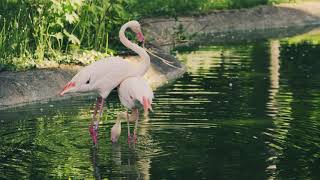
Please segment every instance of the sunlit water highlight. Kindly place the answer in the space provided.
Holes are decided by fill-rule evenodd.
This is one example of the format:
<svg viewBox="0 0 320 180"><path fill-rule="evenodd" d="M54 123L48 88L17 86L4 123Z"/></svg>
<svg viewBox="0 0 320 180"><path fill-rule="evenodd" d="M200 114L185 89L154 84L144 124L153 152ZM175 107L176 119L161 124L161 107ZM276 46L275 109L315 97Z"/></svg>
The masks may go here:
<svg viewBox="0 0 320 180"><path fill-rule="evenodd" d="M284 39L282 40L268 40L250 43L242 43L201 47L188 52L179 53L178 57L188 66L188 73L173 83L155 92L154 111L148 118L141 117L138 142L135 147L127 145L126 123L122 123L122 136L119 143L112 145L110 141L110 130L116 118L116 113L124 110L119 103L116 94L112 94L108 101L100 128L98 149L93 147L88 132L95 97L80 97L10 109L0 111L0 179L24 178L40 179L73 178L146 179L266 179L270 178L287 179L320 179L320 85L320 47L318 43Z"/></svg>

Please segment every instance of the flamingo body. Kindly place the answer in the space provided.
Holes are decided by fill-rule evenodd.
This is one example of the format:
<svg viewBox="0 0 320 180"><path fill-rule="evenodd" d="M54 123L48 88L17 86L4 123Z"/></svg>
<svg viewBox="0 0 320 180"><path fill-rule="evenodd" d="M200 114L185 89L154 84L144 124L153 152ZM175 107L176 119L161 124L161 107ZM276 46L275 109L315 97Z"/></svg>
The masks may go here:
<svg viewBox="0 0 320 180"><path fill-rule="evenodd" d="M122 104L127 108L132 110L131 118L130 119L128 115L127 117L128 137L128 142L132 141L131 140L130 129L129 121L133 120L131 121L135 121L135 125L133 137L134 142L136 142L137 136L137 132L139 116L138 109L142 106L146 115L147 114L149 109L152 110L151 104L154 97L153 91L146 81L142 76L137 76L139 77L130 77L126 79L122 82L118 88L118 92L119 98ZM112 136L112 131L111 134Z"/></svg>
<svg viewBox="0 0 320 180"><path fill-rule="evenodd" d="M75 84L74 88L68 89L60 94L62 95L66 93L77 92L88 92L93 91L98 93L102 98L106 98L112 90L117 86L125 79L132 76L136 76L140 75L136 64L126 61L119 57L112 57L108 58L105 58L95 62L85 67L72 78L70 82Z"/></svg>

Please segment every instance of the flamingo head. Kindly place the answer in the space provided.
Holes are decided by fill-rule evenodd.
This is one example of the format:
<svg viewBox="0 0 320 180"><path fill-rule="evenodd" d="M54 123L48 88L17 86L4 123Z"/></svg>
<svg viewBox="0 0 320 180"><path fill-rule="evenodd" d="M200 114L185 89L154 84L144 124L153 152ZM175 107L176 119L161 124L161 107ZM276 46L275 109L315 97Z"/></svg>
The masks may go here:
<svg viewBox="0 0 320 180"><path fill-rule="evenodd" d="M129 26L131 29L136 35L138 41L143 43L145 40L145 39L141 30L141 27L138 21L130 21Z"/></svg>
<svg viewBox="0 0 320 180"><path fill-rule="evenodd" d="M111 132L111 141L112 143L116 143L118 140L120 136L121 131L121 127L118 127L120 126L116 124L112 127Z"/></svg>
<svg viewBox="0 0 320 180"><path fill-rule="evenodd" d="M114 125L111 130L111 141L112 143L116 143L118 140L120 136L121 132L121 119L126 118L126 113L122 112L118 114L117 117L116 123Z"/></svg>
<svg viewBox="0 0 320 180"><path fill-rule="evenodd" d="M93 80L88 73L81 71L78 74L73 77L71 81L67 83L59 94L61 96L62 96L67 93L78 92L87 92L92 90L93 88L92 83L93 85Z"/></svg>

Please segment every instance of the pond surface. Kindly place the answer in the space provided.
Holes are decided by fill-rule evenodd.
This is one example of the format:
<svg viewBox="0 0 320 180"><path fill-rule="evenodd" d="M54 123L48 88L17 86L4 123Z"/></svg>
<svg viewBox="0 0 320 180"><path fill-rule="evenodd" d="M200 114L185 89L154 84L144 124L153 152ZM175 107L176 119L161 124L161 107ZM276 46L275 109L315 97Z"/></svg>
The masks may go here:
<svg viewBox="0 0 320 180"><path fill-rule="evenodd" d="M138 142L134 147L127 144L126 123L122 123L122 135L118 144L110 144L110 130L115 120L116 113L124 110L121 106L116 94L112 94L108 100L99 133L99 147L93 147L88 131L95 97L82 97L15 108L0 111L0 179L55 179L59 178L132 179L265 179L273 178L280 179L320 179L320 173L320 47L320 33L313 33L290 38L257 41L199 47L177 54L188 67L188 73L175 82L157 90L152 113L146 118L142 117L140 124Z"/></svg>

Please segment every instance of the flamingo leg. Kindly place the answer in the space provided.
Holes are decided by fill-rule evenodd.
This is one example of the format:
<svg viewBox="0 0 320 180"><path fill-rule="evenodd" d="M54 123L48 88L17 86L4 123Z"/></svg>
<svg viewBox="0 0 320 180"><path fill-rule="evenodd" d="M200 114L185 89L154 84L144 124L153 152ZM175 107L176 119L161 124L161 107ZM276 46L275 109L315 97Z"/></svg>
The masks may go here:
<svg viewBox="0 0 320 180"><path fill-rule="evenodd" d="M138 127L139 115L138 109L135 109L137 115L136 118L134 130L134 133L133 138L135 144L137 140L137 131Z"/></svg>
<svg viewBox="0 0 320 180"><path fill-rule="evenodd" d="M127 117L126 115L127 120L127 124L128 134L128 142L129 144L131 140L130 129L129 116L128 110L127 112Z"/></svg>
<svg viewBox="0 0 320 180"><path fill-rule="evenodd" d="M98 126L100 117L102 114L103 103L104 101L102 97L98 97L96 102L95 109L93 114L93 118L89 127L89 132L94 144L97 144L98 130ZM96 120L97 110L98 112L99 107L100 105L100 108L98 120Z"/></svg>
<svg viewBox="0 0 320 180"><path fill-rule="evenodd" d="M95 121L95 126L96 130L98 130L99 122L100 118L102 117L104 104L104 100L101 96L100 104L99 113L98 119Z"/></svg>
<svg viewBox="0 0 320 180"><path fill-rule="evenodd" d="M93 120L96 120L97 111L98 111L102 98L103 97L98 97L96 101L95 107L93 115Z"/></svg>

